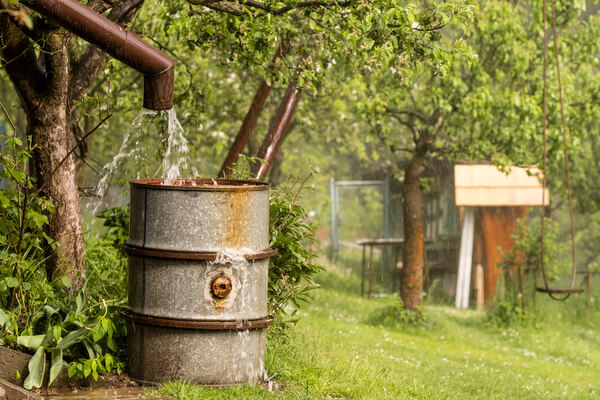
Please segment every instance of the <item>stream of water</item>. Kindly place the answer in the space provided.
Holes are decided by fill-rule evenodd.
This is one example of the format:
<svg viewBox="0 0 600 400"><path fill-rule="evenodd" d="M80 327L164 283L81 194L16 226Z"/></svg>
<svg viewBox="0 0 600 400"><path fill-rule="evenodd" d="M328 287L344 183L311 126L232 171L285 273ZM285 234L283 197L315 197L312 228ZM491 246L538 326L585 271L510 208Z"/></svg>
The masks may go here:
<svg viewBox="0 0 600 400"><path fill-rule="evenodd" d="M100 210L110 206L109 201L105 197L110 185L114 183L119 179L134 179L160 177L165 178L165 184L172 184L176 178L197 176L197 172L191 165L189 157L189 149L182 126L178 120L174 108L164 111L154 111L143 109L134 119L123 139L118 154L114 156L111 162L105 165L101 178L94 191L96 198L90 202L92 214L96 214Z"/></svg>

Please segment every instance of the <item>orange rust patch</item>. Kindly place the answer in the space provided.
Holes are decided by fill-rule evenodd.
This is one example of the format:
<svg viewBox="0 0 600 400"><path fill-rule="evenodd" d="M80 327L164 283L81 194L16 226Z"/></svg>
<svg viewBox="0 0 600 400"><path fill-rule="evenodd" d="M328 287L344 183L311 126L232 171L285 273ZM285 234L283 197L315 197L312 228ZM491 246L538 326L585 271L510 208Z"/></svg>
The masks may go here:
<svg viewBox="0 0 600 400"><path fill-rule="evenodd" d="M249 230L248 225L249 201L249 192L234 192L229 195L229 203L226 208L228 213L224 218L223 222L226 226L225 245L230 248L239 248L244 246L248 240Z"/></svg>

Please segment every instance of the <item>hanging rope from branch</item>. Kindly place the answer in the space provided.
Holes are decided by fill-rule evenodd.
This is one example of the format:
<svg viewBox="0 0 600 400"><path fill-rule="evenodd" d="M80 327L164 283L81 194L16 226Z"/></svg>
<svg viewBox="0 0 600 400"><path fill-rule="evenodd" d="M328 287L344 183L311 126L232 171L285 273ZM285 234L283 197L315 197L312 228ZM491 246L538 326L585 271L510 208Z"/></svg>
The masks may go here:
<svg viewBox="0 0 600 400"><path fill-rule="evenodd" d="M565 168L568 193L571 237L572 273L570 289L558 289L549 287L545 266L545 248L544 244L545 230L545 213L546 209L545 202L546 175L547 163L547 54L548 40L546 8L547 10L546 0L543 0L543 8L542 12L544 36L543 42L543 159L542 206L541 229L541 269L545 287L543 288L537 288L538 291L546 293L554 300L563 301L567 299L572 293L582 293L582 289L575 288L576 274L576 257L575 234L573 204L568 155L567 132L562 88L560 70L558 47L558 39L556 23L555 1L551 0L552 32L554 44L554 50L559 98L562 136Z"/></svg>

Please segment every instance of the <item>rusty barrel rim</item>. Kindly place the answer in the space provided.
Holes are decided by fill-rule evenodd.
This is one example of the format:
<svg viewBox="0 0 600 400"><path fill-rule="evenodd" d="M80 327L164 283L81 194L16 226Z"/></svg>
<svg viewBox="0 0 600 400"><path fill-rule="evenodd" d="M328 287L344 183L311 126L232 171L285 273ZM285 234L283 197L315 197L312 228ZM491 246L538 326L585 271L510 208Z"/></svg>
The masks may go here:
<svg viewBox="0 0 600 400"><path fill-rule="evenodd" d="M137 313L131 310L123 309L120 314L127 320L131 321L135 324L171 328L218 331L223 330L246 330L268 328L273 322L273 318L269 317L255 320L225 321L199 320L180 319L157 317Z"/></svg>
<svg viewBox="0 0 600 400"><path fill-rule="evenodd" d="M215 261L217 258L218 252L214 251L198 252L188 251L179 251L156 249L141 247L130 244L126 244L121 247L121 249L130 255L142 256L147 257L163 259L195 260L206 261ZM277 249L266 249L264 251L243 255L245 259L249 261L267 259L278 253Z"/></svg>
<svg viewBox="0 0 600 400"><path fill-rule="evenodd" d="M177 178L172 180L172 183L166 184L166 178L145 178L130 181L131 188L135 187L168 190L203 191L228 192L239 192L269 190L270 184L262 182L253 181L222 179L200 178Z"/></svg>

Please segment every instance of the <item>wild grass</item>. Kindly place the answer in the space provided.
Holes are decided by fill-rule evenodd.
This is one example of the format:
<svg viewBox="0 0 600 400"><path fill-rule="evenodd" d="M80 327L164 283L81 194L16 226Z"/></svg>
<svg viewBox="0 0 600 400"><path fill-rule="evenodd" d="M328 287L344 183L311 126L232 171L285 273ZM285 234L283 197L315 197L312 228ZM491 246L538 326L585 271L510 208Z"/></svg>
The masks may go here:
<svg viewBox="0 0 600 400"><path fill-rule="evenodd" d="M342 269L333 269L320 275L318 279L324 287L315 292L314 302L305 308L293 334L286 339L270 338L266 362L270 379L277 383L278 388L271 392L267 386L238 386L222 389L208 389L193 385L178 383L165 384L158 391L163 395L170 395L179 399L315 399L338 398L365 399L600 399L600 312L596 307L591 321L586 321L584 313L573 310L582 306L584 300L576 298L565 303L553 303L540 296L536 303L537 317L530 319L531 323L500 326L485 311L462 311L446 306L427 305L424 310L425 321L419 323L398 321L388 318L377 318L383 308L393 309L399 298L364 299L359 296L356 276Z"/></svg>

